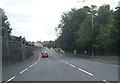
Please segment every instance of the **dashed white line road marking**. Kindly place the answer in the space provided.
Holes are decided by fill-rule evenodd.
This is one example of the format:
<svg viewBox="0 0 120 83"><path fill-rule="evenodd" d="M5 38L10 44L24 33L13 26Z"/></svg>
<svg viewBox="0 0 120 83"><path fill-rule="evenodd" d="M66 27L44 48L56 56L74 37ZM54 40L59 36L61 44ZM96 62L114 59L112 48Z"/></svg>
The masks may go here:
<svg viewBox="0 0 120 83"><path fill-rule="evenodd" d="M28 68L25 69L20 72L21 74L28 70Z"/></svg>
<svg viewBox="0 0 120 83"><path fill-rule="evenodd" d="M60 61L65 62L63 60Z"/></svg>
<svg viewBox="0 0 120 83"><path fill-rule="evenodd" d="M75 66L71 64L68 64L71 66L75 68Z"/></svg>
<svg viewBox="0 0 120 83"><path fill-rule="evenodd" d="M36 63L37 62L33 63L36 64Z"/></svg>
<svg viewBox="0 0 120 83"><path fill-rule="evenodd" d="M102 64L103 63L97 62L94 63Z"/></svg>
<svg viewBox="0 0 120 83"><path fill-rule="evenodd" d="M66 65L67 64L69 63L65 61Z"/></svg>
<svg viewBox="0 0 120 83"><path fill-rule="evenodd" d="M40 60L40 55L39 58L37 62Z"/></svg>
<svg viewBox="0 0 120 83"><path fill-rule="evenodd" d="M108 80L103 80L103 82L107 83L111 83L107 81Z"/></svg>
<svg viewBox="0 0 120 83"><path fill-rule="evenodd" d="M117 65L113 65L111 66L120 67Z"/></svg>
<svg viewBox="0 0 120 83"><path fill-rule="evenodd" d="M77 69L91 76L95 76L93 74L86 71L80 68Z"/></svg>
<svg viewBox="0 0 120 83"><path fill-rule="evenodd" d="M87 61L90 62L92 61Z"/></svg>
<svg viewBox="0 0 120 83"><path fill-rule="evenodd" d="M35 65L30 65L32 66L28 66L31 67Z"/></svg>
<svg viewBox="0 0 120 83"><path fill-rule="evenodd" d="M5 83L6 83L14 79L15 77L14 75L13 77L6 81Z"/></svg>
<svg viewBox="0 0 120 83"><path fill-rule="evenodd" d="M91 76L95 76L93 74L84 70L80 68L77 69ZM71 66L75 68L75 66L71 64L68 63L68 62L58 59L59 60L65 63L70 65ZM90 62L91 62L91 61L90 60Z"/></svg>
<svg viewBox="0 0 120 83"><path fill-rule="evenodd" d="M62 61L60 59L57 60Z"/></svg>

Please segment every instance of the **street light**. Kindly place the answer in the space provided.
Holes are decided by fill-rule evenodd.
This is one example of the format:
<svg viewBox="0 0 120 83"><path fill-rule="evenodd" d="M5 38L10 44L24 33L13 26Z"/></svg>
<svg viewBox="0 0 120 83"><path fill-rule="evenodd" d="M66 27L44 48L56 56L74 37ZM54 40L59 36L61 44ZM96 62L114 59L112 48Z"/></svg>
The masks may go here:
<svg viewBox="0 0 120 83"><path fill-rule="evenodd" d="M0 29L2 26L2 9L0 7Z"/></svg>
<svg viewBox="0 0 120 83"><path fill-rule="evenodd" d="M0 82L2 82L2 74L1 76L2 68L2 63L1 65L2 61L2 9L0 7Z"/></svg>
<svg viewBox="0 0 120 83"><path fill-rule="evenodd" d="M2 39L2 9L0 7L0 39Z"/></svg>
<svg viewBox="0 0 120 83"><path fill-rule="evenodd" d="M91 16L91 20L92 30L93 33L93 27L94 23L93 22L93 17L94 19L93 13L88 12L87 14L91 14L92 18ZM92 41L92 59L94 55L93 43Z"/></svg>

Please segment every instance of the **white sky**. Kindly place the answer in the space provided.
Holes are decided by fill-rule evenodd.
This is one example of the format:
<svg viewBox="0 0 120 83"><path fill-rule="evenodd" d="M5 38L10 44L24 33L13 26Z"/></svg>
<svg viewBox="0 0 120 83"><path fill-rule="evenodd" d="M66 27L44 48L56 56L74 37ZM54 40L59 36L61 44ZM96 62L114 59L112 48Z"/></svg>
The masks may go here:
<svg viewBox="0 0 120 83"><path fill-rule="evenodd" d="M39 40L43 41L50 40L55 40L57 38L55 30L55 26L56 28L60 22L61 18L61 14L63 14L63 12L67 12L68 11L72 8L79 8L88 5L88 6L93 5L102 6L100 5L107 3L105 4L110 4L111 8L114 9L117 5L118 7L118 1L120 0L85 0L85 2L81 2L84 0L0 0L0 8L4 9L4 11L5 11L9 21L10 21L11 27L13 29L12 31L12 35L20 36L25 37L27 41L35 41Z"/></svg>

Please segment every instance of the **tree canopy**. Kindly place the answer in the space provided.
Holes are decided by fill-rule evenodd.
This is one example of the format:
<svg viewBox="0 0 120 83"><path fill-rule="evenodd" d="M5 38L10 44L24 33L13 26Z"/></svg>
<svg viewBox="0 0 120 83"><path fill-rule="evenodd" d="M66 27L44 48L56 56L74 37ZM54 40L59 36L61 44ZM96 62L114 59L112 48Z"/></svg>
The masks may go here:
<svg viewBox="0 0 120 83"><path fill-rule="evenodd" d="M6 15L4 10L1 8L0 7L0 11L2 18L2 27L6 28L7 29L9 36L11 34L12 28L10 26L10 21L9 23L8 19L7 15Z"/></svg>
<svg viewBox="0 0 120 83"><path fill-rule="evenodd" d="M110 9L110 5L106 4L104 4L98 8L94 5L91 5L91 7L87 6L82 7L84 8L76 9L70 9L72 10L62 14L60 23L56 29L56 30L60 30L59 36L55 42L57 42L58 43L54 45L57 47L57 46L61 48L66 52L73 52L75 49L77 52L78 53L84 53L86 50L88 54L91 54L91 50L94 49L95 54L99 54L99 55L103 54L108 55L118 55L118 45L120 46L118 43L120 40L118 36L119 34L120 20L120 9L118 6L115 11L114 11Z"/></svg>

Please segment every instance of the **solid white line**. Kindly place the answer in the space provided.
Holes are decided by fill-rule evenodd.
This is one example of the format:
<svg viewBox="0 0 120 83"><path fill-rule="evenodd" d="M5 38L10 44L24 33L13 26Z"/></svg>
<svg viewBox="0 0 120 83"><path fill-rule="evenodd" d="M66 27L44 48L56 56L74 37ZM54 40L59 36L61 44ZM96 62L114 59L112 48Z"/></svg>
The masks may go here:
<svg viewBox="0 0 120 83"><path fill-rule="evenodd" d="M28 70L28 68L25 69L20 72L21 74Z"/></svg>
<svg viewBox="0 0 120 83"><path fill-rule="evenodd" d="M91 76L95 76L93 74L86 71L80 68L77 69Z"/></svg>
<svg viewBox="0 0 120 83"><path fill-rule="evenodd" d="M67 64L69 63L65 61L66 65Z"/></svg>
<svg viewBox="0 0 120 83"><path fill-rule="evenodd" d="M107 83L111 83L107 81L108 80L103 80L103 82Z"/></svg>
<svg viewBox="0 0 120 83"><path fill-rule="evenodd" d="M71 66L75 68L75 66L71 64L68 64Z"/></svg>
<svg viewBox="0 0 120 83"><path fill-rule="evenodd" d="M14 75L13 77L6 81L5 83L6 83L14 79L15 77Z"/></svg>
<svg viewBox="0 0 120 83"><path fill-rule="evenodd" d="M35 65L30 65L32 66L28 66L31 67Z"/></svg>

